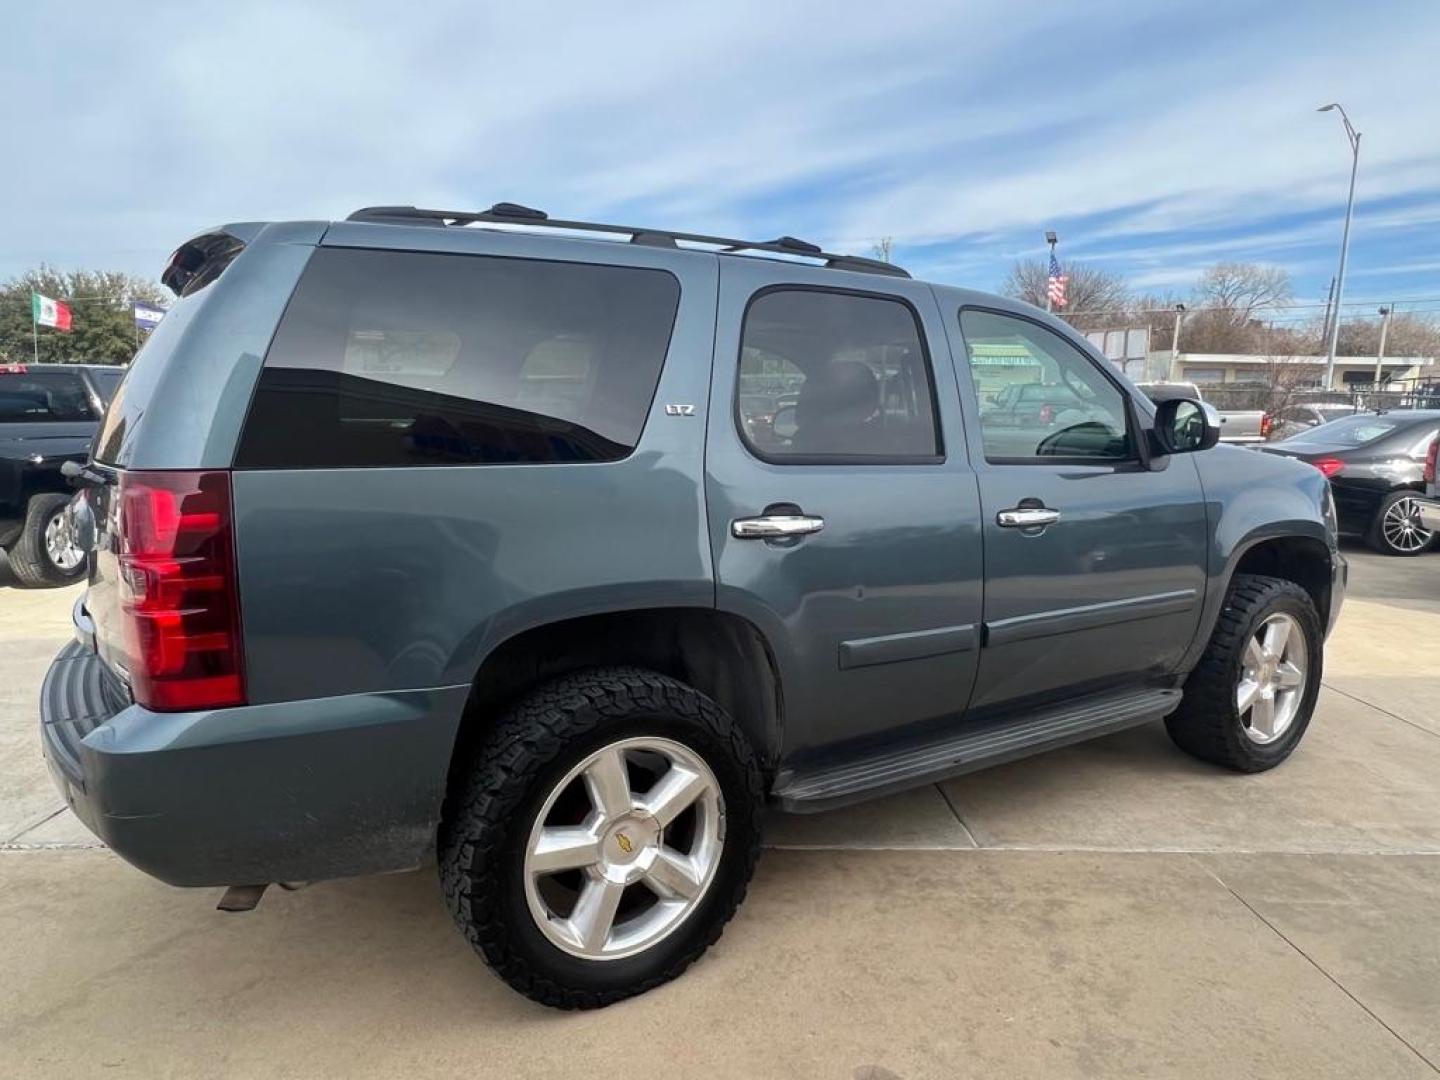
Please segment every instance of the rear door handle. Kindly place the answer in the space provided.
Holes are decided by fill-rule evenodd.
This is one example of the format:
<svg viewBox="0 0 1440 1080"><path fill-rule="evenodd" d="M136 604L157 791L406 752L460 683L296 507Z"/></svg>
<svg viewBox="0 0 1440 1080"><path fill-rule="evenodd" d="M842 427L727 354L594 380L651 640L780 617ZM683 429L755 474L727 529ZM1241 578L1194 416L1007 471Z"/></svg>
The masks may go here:
<svg viewBox="0 0 1440 1080"><path fill-rule="evenodd" d="M1046 527L1059 521L1061 516L1058 510L1041 507L1017 507L1017 508L1001 511L997 515L997 523L1000 527L1026 529Z"/></svg>
<svg viewBox="0 0 1440 1080"><path fill-rule="evenodd" d="M794 537L817 533L825 527L823 518L805 515L773 514L732 520L732 536L741 539L772 539Z"/></svg>

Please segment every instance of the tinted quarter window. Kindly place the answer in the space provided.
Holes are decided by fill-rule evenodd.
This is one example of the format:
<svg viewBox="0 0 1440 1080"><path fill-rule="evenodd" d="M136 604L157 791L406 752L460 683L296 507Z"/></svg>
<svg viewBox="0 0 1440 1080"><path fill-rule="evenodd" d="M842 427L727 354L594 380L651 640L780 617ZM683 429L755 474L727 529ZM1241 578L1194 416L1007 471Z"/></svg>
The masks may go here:
<svg viewBox="0 0 1440 1080"><path fill-rule="evenodd" d="M125 372L121 369L92 369L90 375L103 403L108 404L123 378Z"/></svg>
<svg viewBox="0 0 1440 1080"><path fill-rule="evenodd" d="M495 257L321 248L308 264L269 350L236 458L241 467L296 468L610 461L625 457L637 443L658 382L680 296L677 279L664 271Z"/></svg>
<svg viewBox="0 0 1440 1080"><path fill-rule="evenodd" d="M741 433L761 458L783 461L826 460L935 460L941 452L928 359L915 313L901 301L881 297L788 287L759 294L749 305L743 326L737 405Z"/></svg>
<svg viewBox="0 0 1440 1080"><path fill-rule="evenodd" d="M985 455L989 462L1040 462L1055 458L1107 461L1126 459L1132 455L1124 393L1101 373L1089 357L1059 335L1023 318L976 310L961 311L960 322L978 402Z"/></svg>
<svg viewBox="0 0 1440 1080"><path fill-rule="evenodd" d="M84 383L78 372L51 371L22 373L0 373L0 423L85 421L95 420L96 416Z"/></svg>

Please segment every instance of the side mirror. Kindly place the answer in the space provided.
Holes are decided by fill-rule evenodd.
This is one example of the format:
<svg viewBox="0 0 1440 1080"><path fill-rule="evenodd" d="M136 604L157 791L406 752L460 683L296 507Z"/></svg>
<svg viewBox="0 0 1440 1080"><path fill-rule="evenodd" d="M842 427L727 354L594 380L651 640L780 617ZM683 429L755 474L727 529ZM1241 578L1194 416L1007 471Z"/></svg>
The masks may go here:
<svg viewBox="0 0 1440 1080"><path fill-rule="evenodd" d="M1210 449L1219 442L1221 433L1219 413L1210 404L1183 398L1176 398L1161 402L1157 407L1153 429L1159 452L1163 454L1187 453Z"/></svg>

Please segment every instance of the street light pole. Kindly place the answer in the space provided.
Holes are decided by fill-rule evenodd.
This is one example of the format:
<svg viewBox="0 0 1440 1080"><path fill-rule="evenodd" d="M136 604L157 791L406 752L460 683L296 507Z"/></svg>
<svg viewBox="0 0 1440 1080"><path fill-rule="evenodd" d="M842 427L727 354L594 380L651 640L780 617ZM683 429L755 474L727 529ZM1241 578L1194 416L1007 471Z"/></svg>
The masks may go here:
<svg viewBox="0 0 1440 1080"><path fill-rule="evenodd" d="M1177 303L1175 307L1176 315L1172 344L1171 359L1169 374L1170 381L1176 381L1179 351L1180 335L1186 308L1183 303Z"/></svg>
<svg viewBox="0 0 1440 1080"><path fill-rule="evenodd" d="M1378 313L1382 316L1377 353L1373 390L1377 398L1381 388L1383 361L1388 330L1393 310L1393 305L1378 308Z"/></svg>
<svg viewBox="0 0 1440 1080"><path fill-rule="evenodd" d="M1348 141L1352 150L1352 167L1339 263L1336 280L1334 313L1327 346L1327 359L1325 389L1332 389L1338 337L1350 230L1353 213L1359 148L1361 135L1353 126L1340 103L1331 103L1321 107L1317 111L1324 112L1335 110L1340 113Z"/></svg>

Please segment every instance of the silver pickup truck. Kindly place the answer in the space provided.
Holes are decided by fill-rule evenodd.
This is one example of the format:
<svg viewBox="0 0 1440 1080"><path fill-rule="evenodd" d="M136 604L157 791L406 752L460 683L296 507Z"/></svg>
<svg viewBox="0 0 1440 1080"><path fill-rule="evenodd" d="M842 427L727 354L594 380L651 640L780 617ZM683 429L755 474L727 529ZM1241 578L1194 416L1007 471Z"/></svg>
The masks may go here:
<svg viewBox="0 0 1440 1080"><path fill-rule="evenodd" d="M1221 427L1221 441L1233 443L1263 443L1268 436L1271 419L1267 411L1256 409L1252 410L1218 410ZM1138 384L1140 390L1155 403L1172 399L1205 400L1199 388L1192 382L1156 382Z"/></svg>

